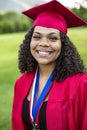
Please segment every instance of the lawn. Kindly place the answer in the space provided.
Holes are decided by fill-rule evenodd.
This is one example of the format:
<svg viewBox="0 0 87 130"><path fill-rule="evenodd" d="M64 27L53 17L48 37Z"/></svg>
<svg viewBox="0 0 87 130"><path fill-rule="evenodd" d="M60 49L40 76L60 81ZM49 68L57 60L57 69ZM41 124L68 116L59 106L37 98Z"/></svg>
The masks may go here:
<svg viewBox="0 0 87 130"><path fill-rule="evenodd" d="M20 74L17 68L17 62L18 48L20 43L21 43L24 36L24 33L13 33L15 34L10 34L0 35L0 130L11 130L11 108L12 104L13 90L14 83L16 79Z"/></svg>
<svg viewBox="0 0 87 130"><path fill-rule="evenodd" d="M15 81L20 74L20 73L17 67L18 66L17 64L18 58L17 60L18 55L18 51L20 43L21 43L24 38L24 34L26 33L12 33L14 34L10 34L0 35L0 130L11 130L11 114L12 102L13 92L13 88ZM71 39L76 46L83 59L86 66L87 68L87 49L86 51L87 45L87 28L78 28L74 29L70 29L68 34Z"/></svg>

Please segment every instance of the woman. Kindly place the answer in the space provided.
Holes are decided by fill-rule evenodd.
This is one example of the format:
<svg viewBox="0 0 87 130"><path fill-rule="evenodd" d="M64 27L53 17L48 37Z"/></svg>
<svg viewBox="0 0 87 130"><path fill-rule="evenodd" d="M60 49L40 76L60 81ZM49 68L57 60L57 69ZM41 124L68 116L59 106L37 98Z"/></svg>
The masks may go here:
<svg viewBox="0 0 87 130"><path fill-rule="evenodd" d="M67 36L67 28L72 27L84 25L87 24L82 19L78 17L58 2L55 0L39 6L38 6L23 12L24 14L33 19L34 19L34 23L31 29L26 35L24 40L20 47L19 54L19 70L23 73L21 77L18 78L15 84L14 95L13 107L12 114L12 130L87 130L87 75L86 70L80 57L75 47L72 43Z"/></svg>

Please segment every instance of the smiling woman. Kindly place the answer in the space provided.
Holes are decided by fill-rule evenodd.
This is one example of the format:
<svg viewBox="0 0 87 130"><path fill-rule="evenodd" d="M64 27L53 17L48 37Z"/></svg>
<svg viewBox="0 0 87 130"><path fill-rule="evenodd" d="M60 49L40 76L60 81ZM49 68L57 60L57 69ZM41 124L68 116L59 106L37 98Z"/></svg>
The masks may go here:
<svg viewBox="0 0 87 130"><path fill-rule="evenodd" d="M19 55L19 69L23 74L17 80L15 84L14 99L13 103L12 116L12 130L25 130L23 129L30 130L86 130L87 128L87 75L85 67L81 58L78 52L73 43L72 43L67 35L68 28L73 27L81 26L87 23L70 11L58 2L56 0L52 0L52 1L45 4L40 5L23 12L26 15L34 20L33 26L28 32L25 36L25 38L20 46Z"/></svg>

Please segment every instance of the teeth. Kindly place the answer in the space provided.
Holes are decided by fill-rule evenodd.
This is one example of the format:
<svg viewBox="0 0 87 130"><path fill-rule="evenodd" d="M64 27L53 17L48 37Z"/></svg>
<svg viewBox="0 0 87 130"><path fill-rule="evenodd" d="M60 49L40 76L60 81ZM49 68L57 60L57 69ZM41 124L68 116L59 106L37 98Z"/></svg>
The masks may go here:
<svg viewBox="0 0 87 130"><path fill-rule="evenodd" d="M40 55L41 54L46 55L50 54L50 52L38 51Z"/></svg>

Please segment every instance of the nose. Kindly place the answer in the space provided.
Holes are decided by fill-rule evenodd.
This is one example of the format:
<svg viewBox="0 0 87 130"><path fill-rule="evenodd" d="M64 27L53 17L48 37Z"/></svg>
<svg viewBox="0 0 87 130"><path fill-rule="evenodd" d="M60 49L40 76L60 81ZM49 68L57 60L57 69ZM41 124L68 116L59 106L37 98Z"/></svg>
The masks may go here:
<svg viewBox="0 0 87 130"><path fill-rule="evenodd" d="M49 48L49 42L47 38L42 38L39 44L41 46L48 46Z"/></svg>

